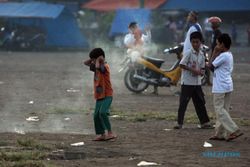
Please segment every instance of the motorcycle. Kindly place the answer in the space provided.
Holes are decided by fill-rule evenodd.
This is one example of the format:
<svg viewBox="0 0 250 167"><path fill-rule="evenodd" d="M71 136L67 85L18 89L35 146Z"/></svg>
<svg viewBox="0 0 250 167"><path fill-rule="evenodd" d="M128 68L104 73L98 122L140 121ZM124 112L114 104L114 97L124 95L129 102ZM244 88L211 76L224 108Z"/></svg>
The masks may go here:
<svg viewBox="0 0 250 167"><path fill-rule="evenodd" d="M45 33L41 30L37 28L30 27L28 28L24 26L18 26L17 28L13 29L2 27L0 31L0 38L1 42L0 44L0 48L7 50L39 50L43 48L44 48L46 39Z"/></svg>
<svg viewBox="0 0 250 167"><path fill-rule="evenodd" d="M140 93L147 89L149 85L151 85L155 87L169 87L173 85L175 85L176 86L181 76L181 69L179 65L180 62L182 57L183 43L180 44L174 47L165 49L164 52L166 54L176 54L177 59L170 69L166 70L161 69L162 64L166 61L165 60L144 56L139 56L138 53L134 55L128 54L122 64L125 65L118 71L120 72L124 70L125 69L127 69L124 76L124 82L127 89L131 91L136 93ZM207 56L208 47L204 45L203 47L204 55L205 56ZM206 72L202 79L202 84L207 81L205 80L207 79L206 74Z"/></svg>

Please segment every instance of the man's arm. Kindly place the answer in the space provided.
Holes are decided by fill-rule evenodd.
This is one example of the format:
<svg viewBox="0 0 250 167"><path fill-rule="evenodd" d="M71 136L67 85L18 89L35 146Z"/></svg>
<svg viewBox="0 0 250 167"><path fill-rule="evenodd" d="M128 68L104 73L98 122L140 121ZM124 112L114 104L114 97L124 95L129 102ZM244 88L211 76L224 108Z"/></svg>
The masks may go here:
<svg viewBox="0 0 250 167"><path fill-rule="evenodd" d="M151 41L151 37L152 39L151 34L151 30L149 29L145 29L145 34L146 32L145 36L144 33L142 39L143 37L143 39L146 43L150 43Z"/></svg>

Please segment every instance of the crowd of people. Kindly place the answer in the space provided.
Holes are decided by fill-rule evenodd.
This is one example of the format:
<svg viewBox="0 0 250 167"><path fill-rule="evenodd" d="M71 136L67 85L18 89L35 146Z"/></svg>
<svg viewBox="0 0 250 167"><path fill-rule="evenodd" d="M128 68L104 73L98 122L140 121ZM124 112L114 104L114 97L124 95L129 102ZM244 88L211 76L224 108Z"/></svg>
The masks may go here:
<svg viewBox="0 0 250 167"><path fill-rule="evenodd" d="M229 109L233 90L233 82L232 78L233 64L233 55L230 51L230 47L233 39L227 34L222 32L219 28L222 21L219 17L214 16L209 18L208 21L211 25L212 32L211 41L211 54L208 60L206 60L202 51L201 46L203 45L204 39L202 33L202 28L198 21L198 13L192 10L188 15L187 20L189 24L184 43L182 58L180 62L180 67L182 68L181 81L181 90L177 120L177 124L172 128L177 129L182 129L183 125L185 112L190 99L192 99L200 124L199 128L204 129L208 129L215 128L215 134L208 139L213 140L224 140L228 141L233 140L243 135L242 132L232 119L229 113ZM109 109L112 101L113 90L110 78L110 70L108 65L105 61L105 52L100 48L94 48L89 55L89 59L83 63L91 68L89 69L94 72L94 93L96 101L94 116L94 122L96 134L98 135L95 141L100 141L113 139L117 137L111 130L110 122L108 117L109 113ZM134 62L139 57L145 55L145 45L150 44L151 36L150 29L145 29L145 34L135 22L131 22L128 27L129 32L124 39L124 43L127 48L127 53L134 57ZM211 123L207 113L205 99L201 84L201 78L204 74L206 68L210 69L213 73L212 88L214 109L216 117L216 121L215 126ZM170 20L169 26L173 27L173 31L175 29Z"/></svg>

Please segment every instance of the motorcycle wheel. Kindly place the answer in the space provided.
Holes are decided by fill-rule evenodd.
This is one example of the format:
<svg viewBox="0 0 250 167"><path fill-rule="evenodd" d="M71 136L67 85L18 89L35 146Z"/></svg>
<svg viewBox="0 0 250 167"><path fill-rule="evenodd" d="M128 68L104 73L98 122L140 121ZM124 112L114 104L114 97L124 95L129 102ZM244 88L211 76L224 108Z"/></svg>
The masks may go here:
<svg viewBox="0 0 250 167"><path fill-rule="evenodd" d="M131 91L136 93L140 93L146 89L148 89L146 88L150 85L149 84L138 79L134 78L134 75L136 71L134 70L136 69L128 69L125 74L124 78L125 86Z"/></svg>

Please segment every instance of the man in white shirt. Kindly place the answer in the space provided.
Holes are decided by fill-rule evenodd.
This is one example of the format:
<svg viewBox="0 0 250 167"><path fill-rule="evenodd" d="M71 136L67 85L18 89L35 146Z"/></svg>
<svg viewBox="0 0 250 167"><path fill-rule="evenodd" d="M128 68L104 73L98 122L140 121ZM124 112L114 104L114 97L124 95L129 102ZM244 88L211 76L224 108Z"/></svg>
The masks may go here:
<svg viewBox="0 0 250 167"><path fill-rule="evenodd" d="M209 61L208 67L214 71L212 92L213 94L214 107L216 115L216 120L215 135L210 138L212 140L225 140L229 141L234 139L244 134L239 130L239 128L232 119L229 113L229 109L231 101L231 94L233 90L232 72L233 70L233 54L229 51L231 44L231 37L227 34L223 34L217 38L217 44L212 55L212 59Z"/></svg>
<svg viewBox="0 0 250 167"><path fill-rule="evenodd" d="M151 43L151 32L149 27L147 27L145 28L145 32L146 34L141 33L141 31L136 22L131 22L128 27L129 31L129 33L125 35L124 40L124 44L127 48L127 54L130 55L132 62L137 60L138 57L143 56L146 51L146 55L148 50L149 49L151 48L146 46ZM154 85L154 89L153 94L158 94L158 87ZM141 39L138 39L139 38Z"/></svg>
<svg viewBox="0 0 250 167"><path fill-rule="evenodd" d="M198 13L194 11L190 11L192 12L189 12L187 19L188 23L189 21L190 26L186 34L186 37L184 41L183 52L183 56L184 54L184 53L188 51L188 50L192 48L192 46L190 40L190 34L194 32L198 31L202 33L202 29L199 23L198 22Z"/></svg>
<svg viewBox="0 0 250 167"><path fill-rule="evenodd" d="M134 35L135 31L139 29L139 28L136 22L131 22L128 27L129 31L129 33L125 35L124 40L124 45L128 48L130 48L134 46L135 40ZM145 31L146 34L142 34L141 39L142 37L142 41L145 43L143 44L147 43L150 43L151 41L151 32L149 28L146 28Z"/></svg>

